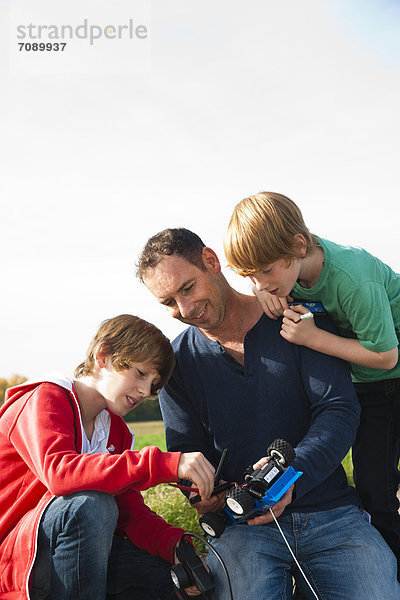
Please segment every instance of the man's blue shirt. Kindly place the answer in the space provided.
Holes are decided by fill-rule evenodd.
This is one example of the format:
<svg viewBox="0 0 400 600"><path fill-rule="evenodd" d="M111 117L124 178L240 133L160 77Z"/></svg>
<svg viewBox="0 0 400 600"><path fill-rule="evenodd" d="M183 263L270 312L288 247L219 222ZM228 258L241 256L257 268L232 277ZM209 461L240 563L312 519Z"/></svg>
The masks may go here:
<svg viewBox="0 0 400 600"><path fill-rule="evenodd" d="M268 447L276 438L283 438L293 445L297 454L293 467L305 473L296 483L296 497L285 511L311 512L360 503L354 489L347 485L346 475L340 464L354 440L359 418L359 406L351 381L347 364L337 359L288 342L280 336L281 321L269 319L265 314L246 334L244 342L244 367L235 361L218 342L209 340L195 327L189 327L172 342L177 363L172 377L160 393L160 404L166 428L167 447L171 451L201 451L216 466L224 448L229 448L222 479L241 482L245 468L265 455ZM331 329L329 318L324 316L318 319L318 327Z"/></svg>

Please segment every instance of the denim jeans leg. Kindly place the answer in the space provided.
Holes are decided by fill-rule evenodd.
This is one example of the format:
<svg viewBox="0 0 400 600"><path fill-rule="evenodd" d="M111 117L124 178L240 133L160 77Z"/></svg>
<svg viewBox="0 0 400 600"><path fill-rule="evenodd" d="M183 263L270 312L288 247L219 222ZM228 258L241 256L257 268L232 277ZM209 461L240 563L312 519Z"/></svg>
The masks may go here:
<svg viewBox="0 0 400 600"><path fill-rule="evenodd" d="M298 513L282 515L279 519L279 523L288 542L318 597L325 600L400 600L400 586L396 578L396 562L394 556L381 536L363 517L358 507L348 506L331 510L308 514ZM292 596L291 576L294 575L301 592L301 597L307 600L316 600L294 562L275 523L262 526L233 525L227 528L220 538L211 542L226 565L231 580L234 598L250 600L289 600ZM207 560L216 584L215 600L229 600L223 572L216 558L210 553Z"/></svg>
<svg viewBox="0 0 400 600"><path fill-rule="evenodd" d="M371 515L372 523L382 535L396 556L399 565L398 576L400 578L400 517L398 513L399 505L397 495L399 480L398 464L399 460L400 416L400 379L396 379L364 384L354 384L361 406L361 417L359 429L353 447L354 479L356 487L366 511Z"/></svg>
<svg viewBox="0 0 400 600"><path fill-rule="evenodd" d="M108 562L112 540L118 517L118 509L114 497L100 492L86 491L55 498L46 509L42 517L39 528L38 554L33 570L32 597L38 597L38 590L44 591L46 584L40 576L46 573L46 560L50 559L50 590L49 599L54 600L87 600L93 598L104 600L106 596L106 582ZM48 550L46 559L46 546Z"/></svg>
<svg viewBox="0 0 400 600"><path fill-rule="evenodd" d="M400 585L396 579L397 566L395 558L389 547L375 528L369 524L358 507L348 506L331 510L307 514L296 513L292 516L295 535L298 561L319 598L334 600L400 600ZM304 599L316 600L298 569L294 567L295 578Z"/></svg>
<svg viewBox="0 0 400 600"><path fill-rule="evenodd" d="M177 600L171 577L171 565L160 557L152 555L136 546L128 539L114 536L109 562L107 582L107 600Z"/></svg>
<svg viewBox="0 0 400 600"><path fill-rule="evenodd" d="M285 545L275 524L251 527L246 524L227 526L225 531L220 538L209 541L221 557L226 567L231 582L233 598L251 600L291 600L292 593L291 556ZM211 571L216 589L213 597L217 600L229 600L228 588L224 572L214 554L210 551L207 558L207 563ZM285 530L285 535L289 536L291 546L293 546L293 537L290 525Z"/></svg>

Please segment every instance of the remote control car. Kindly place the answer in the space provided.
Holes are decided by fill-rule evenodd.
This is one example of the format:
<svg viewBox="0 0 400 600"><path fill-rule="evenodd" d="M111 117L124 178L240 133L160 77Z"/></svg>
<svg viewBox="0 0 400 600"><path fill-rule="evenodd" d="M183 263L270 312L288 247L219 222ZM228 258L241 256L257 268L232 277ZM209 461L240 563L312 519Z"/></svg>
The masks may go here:
<svg viewBox="0 0 400 600"><path fill-rule="evenodd" d="M212 537L220 537L227 524L233 524L242 523L264 512L275 504L301 475L302 471L296 471L291 465L296 455L292 446L284 440L278 438L268 447L267 454L269 461L260 469L248 468L244 474L244 483L240 485L234 483L225 495L226 505L220 513L206 513L199 520L201 526L205 533Z"/></svg>

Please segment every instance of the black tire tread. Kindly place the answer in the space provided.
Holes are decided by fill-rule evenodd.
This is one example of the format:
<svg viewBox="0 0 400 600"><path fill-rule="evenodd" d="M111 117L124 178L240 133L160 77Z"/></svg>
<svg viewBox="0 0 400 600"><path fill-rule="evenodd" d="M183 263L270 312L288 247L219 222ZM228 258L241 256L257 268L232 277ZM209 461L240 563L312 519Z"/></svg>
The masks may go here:
<svg viewBox="0 0 400 600"><path fill-rule="evenodd" d="M205 533L207 533L202 526L203 521L210 526L215 531L216 535L211 537L215 537L217 538L221 536L224 531L226 526L226 523L224 519L220 514L216 513L205 513L199 520L200 525Z"/></svg>
<svg viewBox="0 0 400 600"><path fill-rule="evenodd" d="M290 443L282 439L277 438L268 448L267 453L269 456L275 452L279 454L283 457L284 461L284 466L287 467L292 463L296 456L295 450L293 448Z"/></svg>
<svg viewBox="0 0 400 600"><path fill-rule="evenodd" d="M240 487L235 487L228 491L227 497L231 498L235 500L242 506L244 510L241 516L245 516L254 506L254 498L245 490ZM233 513L236 514L238 513Z"/></svg>

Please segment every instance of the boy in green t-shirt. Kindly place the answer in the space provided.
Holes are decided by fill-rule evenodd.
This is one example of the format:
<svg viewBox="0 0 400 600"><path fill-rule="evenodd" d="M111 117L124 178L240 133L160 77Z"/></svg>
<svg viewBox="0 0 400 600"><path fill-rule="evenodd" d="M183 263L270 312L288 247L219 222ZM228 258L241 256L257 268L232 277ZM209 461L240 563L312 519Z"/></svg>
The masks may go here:
<svg viewBox="0 0 400 600"><path fill-rule="evenodd" d="M281 334L286 340L351 362L352 377L362 409L359 431L353 446L354 479L365 508L371 514L372 522L381 533L396 555L400 566L400 518L398 514L399 504L396 495L400 481L398 468L400 440L400 365L398 351L400 332L400 275L365 250L339 245L312 235L306 226L299 208L287 197L277 193L263 192L241 201L235 208L230 220L224 245L228 264L240 275L250 277L254 284L254 290L268 317L275 319L283 315ZM318 328L312 318L300 318L309 311L301 305L289 307L288 301L320 301L336 324L338 335Z"/></svg>

